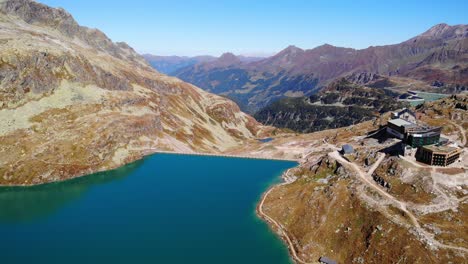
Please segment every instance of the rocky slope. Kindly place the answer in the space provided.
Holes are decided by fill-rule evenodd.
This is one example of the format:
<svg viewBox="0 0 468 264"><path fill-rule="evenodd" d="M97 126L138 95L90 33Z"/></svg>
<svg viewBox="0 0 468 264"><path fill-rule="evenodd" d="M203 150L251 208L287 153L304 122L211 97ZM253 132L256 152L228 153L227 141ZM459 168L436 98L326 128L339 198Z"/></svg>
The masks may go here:
<svg viewBox="0 0 468 264"><path fill-rule="evenodd" d="M331 84L318 93L308 97L290 98L285 98L275 102L257 112L254 117L262 123L278 127L291 129L298 132L304 133L339 127L348 126L376 118L382 113L398 109L405 106L403 103L397 102L392 93L386 90L366 87L354 84L344 79L342 79Z"/></svg>
<svg viewBox="0 0 468 264"><path fill-rule="evenodd" d="M468 146L468 93L463 93L461 94L453 95L449 97L432 102L423 104L416 109L420 112L424 113L423 118L424 121L434 126L443 126L444 128L443 132L447 134L453 133L458 134L454 137L460 139L458 142L460 146Z"/></svg>
<svg viewBox="0 0 468 264"><path fill-rule="evenodd" d="M243 143L245 139L253 138L263 128L251 117L241 112L236 104L231 101L209 93L177 79L160 74L151 68L134 50L124 43L114 43L100 31L79 26L65 10L52 8L30 0L1 0L0 6L0 185L35 184L67 179L92 172L114 168L159 149L185 151L203 151L218 152Z"/></svg>
<svg viewBox="0 0 468 264"><path fill-rule="evenodd" d="M175 75L188 82L215 93L224 95L236 101L243 109L253 113L270 103L285 96L290 97L310 95L337 78L352 75L377 75L385 77L394 76L404 77L409 79L408 83L420 81L444 92L450 92L468 89L468 25L462 25L450 26L446 24L439 24L420 35L401 43L393 45L371 47L360 50L338 47L326 44L313 49L305 50L291 46L271 57L256 62L231 64L227 66L216 65L211 62L202 63L178 70ZM386 86L385 82L380 82L378 86Z"/></svg>
<svg viewBox="0 0 468 264"><path fill-rule="evenodd" d="M290 172L291 177L295 177L295 181L275 188L265 200L264 211L283 226L292 242L300 259L309 263L318 260L320 256L326 256L341 263L442 263L446 262L463 263L467 245L464 218L467 212L466 203L454 203L454 212L448 208L439 212L423 212L416 214L422 229L415 228L408 215L360 180L352 169L324 155L317 160L312 159L301 168ZM383 188L400 201L408 202L411 212L420 208L429 208L440 203L442 195L434 193L437 186L431 177L425 177L425 173L392 158L387 158L373 177L392 182L391 188ZM458 249L446 248L426 240L421 234L425 232L435 236L437 242ZM444 190L454 202L458 199L452 196L456 186ZM464 174L449 175L461 179ZM453 185L463 187L463 182L459 181ZM447 225L448 218L452 221L453 225ZM440 174L437 178L442 178L445 174ZM447 187L446 183L440 186Z"/></svg>

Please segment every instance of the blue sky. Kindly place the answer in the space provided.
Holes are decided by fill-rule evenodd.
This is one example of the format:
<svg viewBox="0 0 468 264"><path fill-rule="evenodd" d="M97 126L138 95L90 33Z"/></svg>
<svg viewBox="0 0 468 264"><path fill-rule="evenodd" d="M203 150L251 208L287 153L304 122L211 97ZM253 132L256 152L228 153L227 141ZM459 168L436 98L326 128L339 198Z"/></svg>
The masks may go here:
<svg viewBox="0 0 468 264"><path fill-rule="evenodd" d="M96 0L38 0L53 7L62 7L69 11L81 25L100 29L114 41L125 41L141 53L151 53L161 55L199 55L204 54L219 55L227 50L236 54L257 55L268 55L277 52L291 44L306 49L326 43L338 46L357 48L398 43L425 31L432 26L439 23L456 24L468 24L468 0L424 1L412 0L373 1L357 0L349 1L327 0L288 0L282 1L266 0L236 0L232 1L218 0L168 0L164 1L158 0L147 1L141 0L124 1Z"/></svg>

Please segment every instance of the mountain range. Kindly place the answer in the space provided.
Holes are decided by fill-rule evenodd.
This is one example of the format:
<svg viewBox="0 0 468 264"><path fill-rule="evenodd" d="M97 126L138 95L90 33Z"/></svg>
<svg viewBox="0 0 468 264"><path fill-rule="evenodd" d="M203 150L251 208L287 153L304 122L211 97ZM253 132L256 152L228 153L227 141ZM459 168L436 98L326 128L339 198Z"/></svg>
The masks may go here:
<svg viewBox="0 0 468 264"><path fill-rule="evenodd" d="M190 57L186 56L160 56L149 54L144 54L142 55L150 64L150 65L160 72L162 73L171 75L175 73L177 70L197 64L207 62L211 62L217 60L218 58L214 56L206 55ZM235 56L242 62L251 62L260 60L263 58L257 57L244 56L240 55L241 56Z"/></svg>
<svg viewBox="0 0 468 264"><path fill-rule="evenodd" d="M210 62L216 60L216 57L212 56L197 56L193 57L181 56L159 56L148 54L141 55L147 60L150 65L160 72L166 74L171 74L180 69L200 63L206 62Z"/></svg>
<svg viewBox="0 0 468 264"><path fill-rule="evenodd" d="M338 78L353 76L372 75L383 76L387 78L399 77L420 82L440 88L445 91L466 90L468 86L468 25L456 25L438 24L421 34L401 43L392 45L370 47L360 50L349 48L337 47L327 44L312 49L304 50L291 45L274 56L251 62L242 61L231 54L225 54L216 60L201 62L179 69L172 73L176 77L200 87L205 90L231 98L240 105L241 109L249 113L254 113L271 103L283 97L295 97L312 95Z"/></svg>

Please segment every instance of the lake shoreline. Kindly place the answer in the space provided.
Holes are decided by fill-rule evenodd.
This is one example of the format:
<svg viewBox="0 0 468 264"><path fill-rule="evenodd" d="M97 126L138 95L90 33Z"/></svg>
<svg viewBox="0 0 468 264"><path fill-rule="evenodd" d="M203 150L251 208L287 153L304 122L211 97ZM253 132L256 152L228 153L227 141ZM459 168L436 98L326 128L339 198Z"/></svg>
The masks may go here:
<svg viewBox="0 0 468 264"><path fill-rule="evenodd" d="M148 149L143 150L137 155L130 157L121 164L104 168L93 170L89 172L79 173L63 179L43 182L35 183L13 184L0 184L0 187L31 187L62 182L82 177L90 176L97 173L100 173L114 170L152 155L159 154L189 155L196 156L220 157L231 158L256 159L264 160L285 161L290 161L299 162L299 159L276 158L244 155L236 155L220 153L189 152L167 151L164 150Z"/></svg>
<svg viewBox="0 0 468 264"><path fill-rule="evenodd" d="M265 201L268 196L275 188L292 183L293 181L288 181L288 174L291 169L297 168L297 166L289 169L284 172L281 176L282 182L274 185L267 189L267 191L262 194L260 202L256 205L256 213L259 218L266 222L269 227L283 242L287 246L288 250L291 260L295 263L307 264L309 263L299 258L297 252L291 239L284 227L270 216L263 211L263 205Z"/></svg>

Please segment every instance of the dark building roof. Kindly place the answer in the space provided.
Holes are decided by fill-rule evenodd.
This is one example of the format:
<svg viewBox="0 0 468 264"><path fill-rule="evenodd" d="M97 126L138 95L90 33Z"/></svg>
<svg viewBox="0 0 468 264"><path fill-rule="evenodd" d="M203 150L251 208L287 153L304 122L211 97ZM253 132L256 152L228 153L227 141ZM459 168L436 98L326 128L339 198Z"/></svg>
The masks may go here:
<svg viewBox="0 0 468 264"><path fill-rule="evenodd" d="M330 258L322 256L322 257L319 258L319 262L327 264L337 264L337 262L333 260L330 259Z"/></svg>
<svg viewBox="0 0 468 264"><path fill-rule="evenodd" d="M346 144L342 146L342 150L343 154L349 154L354 152L354 150L352 146L348 144Z"/></svg>

